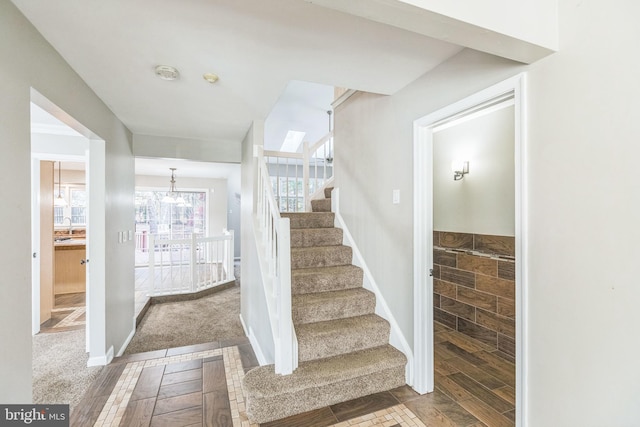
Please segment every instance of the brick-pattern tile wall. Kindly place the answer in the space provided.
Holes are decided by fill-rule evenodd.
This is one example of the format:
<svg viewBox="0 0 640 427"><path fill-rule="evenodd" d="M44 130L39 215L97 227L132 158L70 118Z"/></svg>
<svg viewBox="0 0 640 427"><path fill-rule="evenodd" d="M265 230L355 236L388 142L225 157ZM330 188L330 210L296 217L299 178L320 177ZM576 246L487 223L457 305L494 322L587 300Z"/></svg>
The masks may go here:
<svg viewBox="0 0 640 427"><path fill-rule="evenodd" d="M434 231L434 313L435 321L481 341L515 357L515 237L510 237Z"/></svg>

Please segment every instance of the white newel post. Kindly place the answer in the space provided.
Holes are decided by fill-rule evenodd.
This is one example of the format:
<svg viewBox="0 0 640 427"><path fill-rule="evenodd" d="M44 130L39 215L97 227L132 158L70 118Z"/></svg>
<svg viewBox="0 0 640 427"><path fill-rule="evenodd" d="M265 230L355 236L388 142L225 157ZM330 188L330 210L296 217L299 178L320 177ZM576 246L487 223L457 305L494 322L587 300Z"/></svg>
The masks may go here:
<svg viewBox="0 0 640 427"><path fill-rule="evenodd" d="M296 361L294 361L291 303L291 271L290 242L290 222L288 218L281 218L278 224L278 248L286 248L286 250L279 249L278 254L278 264L279 285L278 306L280 310L279 334L280 338L280 349L281 353L279 358L281 363L280 369L276 365L277 373L285 375L291 374L296 366Z"/></svg>

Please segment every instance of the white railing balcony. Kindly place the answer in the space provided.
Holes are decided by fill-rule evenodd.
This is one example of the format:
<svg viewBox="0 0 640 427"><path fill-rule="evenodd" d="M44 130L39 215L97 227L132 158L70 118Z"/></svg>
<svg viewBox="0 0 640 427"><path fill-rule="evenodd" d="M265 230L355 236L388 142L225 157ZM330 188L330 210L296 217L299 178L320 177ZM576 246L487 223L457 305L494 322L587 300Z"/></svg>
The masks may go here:
<svg viewBox="0 0 640 427"><path fill-rule="evenodd" d="M195 234L186 239L163 239L153 234L145 235L144 243L141 238L141 247L148 253L148 266L149 296L173 295L198 292L231 281L235 280L233 267L234 241L234 231L225 231L223 235L208 237L202 237Z"/></svg>
<svg viewBox="0 0 640 427"><path fill-rule="evenodd" d="M315 143L310 145L307 141L303 143L302 153L294 153L274 151L264 151L264 158L268 169L275 202L280 212L301 212L310 210L310 201L319 196L324 188L330 184L333 178L333 132L329 133Z"/></svg>

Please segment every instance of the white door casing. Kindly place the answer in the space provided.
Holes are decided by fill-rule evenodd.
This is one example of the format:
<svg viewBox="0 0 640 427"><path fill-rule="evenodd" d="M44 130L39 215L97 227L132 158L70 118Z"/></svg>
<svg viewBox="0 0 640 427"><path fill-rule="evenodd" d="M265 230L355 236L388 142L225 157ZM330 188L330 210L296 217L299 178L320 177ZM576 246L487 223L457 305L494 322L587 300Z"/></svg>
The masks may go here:
<svg viewBox="0 0 640 427"><path fill-rule="evenodd" d="M527 338L526 329L527 259L526 158L525 154L526 142L526 74L522 73L414 121L414 365L414 389L420 393L432 392L434 388L433 343L433 279L430 274L433 264L433 129L437 126L469 111L509 94L513 94L515 111L515 204L516 306L516 425L524 427L526 418L526 377L527 369L526 348Z"/></svg>

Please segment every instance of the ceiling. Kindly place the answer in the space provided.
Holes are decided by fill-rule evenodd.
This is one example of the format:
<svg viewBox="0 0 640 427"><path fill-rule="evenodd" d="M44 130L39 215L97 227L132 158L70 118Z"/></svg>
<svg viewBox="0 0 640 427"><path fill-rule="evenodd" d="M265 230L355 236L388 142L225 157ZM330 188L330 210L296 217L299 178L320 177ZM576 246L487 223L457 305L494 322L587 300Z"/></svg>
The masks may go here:
<svg viewBox="0 0 640 427"><path fill-rule="evenodd" d="M315 5L303 0L135 0L112 0L100 2L81 0L11 0L128 128L135 134L201 139L239 144L254 119L266 118L291 81L311 82L384 94L392 94L459 51L461 47L401 29ZM181 74L177 81L164 81L155 76L154 67L161 64L175 66ZM202 78L203 73L215 73L221 78L213 86Z"/></svg>

